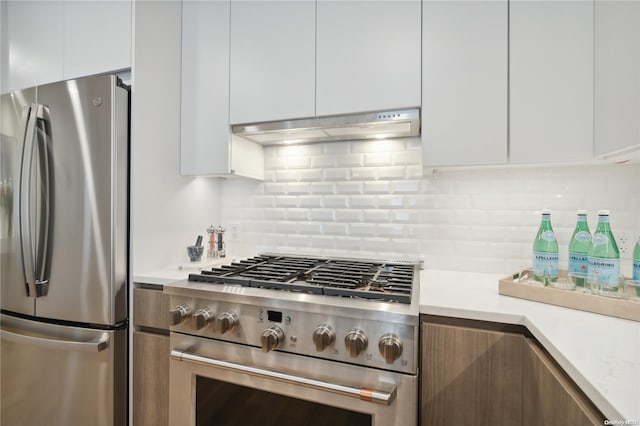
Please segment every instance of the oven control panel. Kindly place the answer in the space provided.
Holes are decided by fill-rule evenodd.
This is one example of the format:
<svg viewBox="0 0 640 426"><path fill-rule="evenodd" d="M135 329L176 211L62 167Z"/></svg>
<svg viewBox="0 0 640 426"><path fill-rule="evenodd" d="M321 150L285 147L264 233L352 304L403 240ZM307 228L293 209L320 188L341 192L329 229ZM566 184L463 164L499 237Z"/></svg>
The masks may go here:
<svg viewBox="0 0 640 426"><path fill-rule="evenodd" d="M410 325L390 320L376 320L359 318L356 311L353 316L328 314L245 304L171 296L172 307L170 313L171 331L259 347L263 353L282 351L412 374L417 373L418 353L418 323Z"/></svg>

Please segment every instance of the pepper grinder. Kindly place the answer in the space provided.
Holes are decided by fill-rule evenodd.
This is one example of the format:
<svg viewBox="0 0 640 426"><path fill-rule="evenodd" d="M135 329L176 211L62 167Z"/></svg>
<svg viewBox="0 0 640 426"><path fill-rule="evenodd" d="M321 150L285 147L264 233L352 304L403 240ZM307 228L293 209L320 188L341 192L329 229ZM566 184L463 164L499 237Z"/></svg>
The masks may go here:
<svg viewBox="0 0 640 426"><path fill-rule="evenodd" d="M216 243L216 232L217 228L212 225L206 229L207 232L209 236L208 244L207 257L210 258L215 258L219 256L217 256Z"/></svg>
<svg viewBox="0 0 640 426"><path fill-rule="evenodd" d="M216 245L217 253L218 257L222 257L221 258L226 256L226 245L224 242L224 237L225 229L221 226L219 226L216 230L217 243Z"/></svg>

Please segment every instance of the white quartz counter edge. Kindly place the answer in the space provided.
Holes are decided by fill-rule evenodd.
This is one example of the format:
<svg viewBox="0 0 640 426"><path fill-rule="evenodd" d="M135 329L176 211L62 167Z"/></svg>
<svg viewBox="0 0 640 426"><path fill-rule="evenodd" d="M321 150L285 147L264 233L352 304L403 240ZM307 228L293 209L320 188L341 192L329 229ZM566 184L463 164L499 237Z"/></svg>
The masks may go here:
<svg viewBox="0 0 640 426"><path fill-rule="evenodd" d="M640 421L640 405L638 401L640 393L640 323L504 296L498 295L498 280L507 275L448 271L425 270L421 274L420 299L420 313L522 325L527 328L609 420L619 420Z"/></svg>

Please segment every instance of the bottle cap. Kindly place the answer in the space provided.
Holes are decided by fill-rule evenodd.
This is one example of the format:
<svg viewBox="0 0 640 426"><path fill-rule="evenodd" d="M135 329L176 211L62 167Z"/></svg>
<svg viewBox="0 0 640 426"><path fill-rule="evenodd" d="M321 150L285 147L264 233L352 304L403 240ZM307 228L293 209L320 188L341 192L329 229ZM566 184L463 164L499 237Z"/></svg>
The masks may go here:
<svg viewBox="0 0 640 426"><path fill-rule="evenodd" d="M587 215L587 210L577 210L577 214L580 215Z"/></svg>
<svg viewBox="0 0 640 426"><path fill-rule="evenodd" d="M601 216L606 216L604 215L608 216L610 215L610 211L608 210L598 210L598 215Z"/></svg>
<svg viewBox="0 0 640 426"><path fill-rule="evenodd" d="M541 212L541 214L546 215L544 214L549 215L551 214L549 213L551 213L549 209L542 209Z"/></svg>

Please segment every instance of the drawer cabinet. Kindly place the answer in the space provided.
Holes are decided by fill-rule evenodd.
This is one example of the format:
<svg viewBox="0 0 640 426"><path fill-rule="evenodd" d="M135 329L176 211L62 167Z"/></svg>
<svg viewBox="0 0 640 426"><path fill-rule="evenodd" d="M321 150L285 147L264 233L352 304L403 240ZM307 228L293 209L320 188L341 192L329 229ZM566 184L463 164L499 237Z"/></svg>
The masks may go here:
<svg viewBox="0 0 640 426"><path fill-rule="evenodd" d="M138 288L134 288L133 302L134 306L133 320L135 328L132 347L133 353L133 368L132 372L133 392L133 400L132 414L134 426L168 426L170 345L168 327L169 296L163 294L161 289Z"/></svg>

